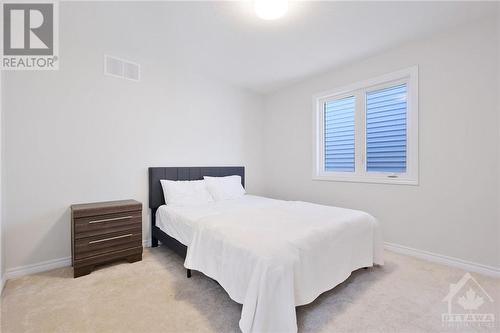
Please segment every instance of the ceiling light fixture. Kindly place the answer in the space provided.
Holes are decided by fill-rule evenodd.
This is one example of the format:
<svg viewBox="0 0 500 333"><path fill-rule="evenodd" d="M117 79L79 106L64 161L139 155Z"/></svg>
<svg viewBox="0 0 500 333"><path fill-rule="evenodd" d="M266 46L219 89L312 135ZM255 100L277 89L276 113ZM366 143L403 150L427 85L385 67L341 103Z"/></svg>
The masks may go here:
<svg viewBox="0 0 500 333"><path fill-rule="evenodd" d="M258 17L265 20L272 20L277 19L285 15L288 9L288 0L254 0L254 6L255 12Z"/></svg>

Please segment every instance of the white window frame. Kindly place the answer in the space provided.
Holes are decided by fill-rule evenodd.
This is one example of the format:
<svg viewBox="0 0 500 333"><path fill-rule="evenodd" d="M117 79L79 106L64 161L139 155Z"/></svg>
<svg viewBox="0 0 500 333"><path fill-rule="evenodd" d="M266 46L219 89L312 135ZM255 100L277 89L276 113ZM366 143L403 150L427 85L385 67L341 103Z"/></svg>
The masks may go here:
<svg viewBox="0 0 500 333"><path fill-rule="evenodd" d="M376 183L418 185L418 168L419 164L418 137L418 65L409 68L360 82L355 83L342 88L317 94L313 98L313 172L312 179L317 180ZM366 93L372 91L396 85L403 83L407 84L407 148L406 152L407 164L405 173L366 172L366 120ZM325 102L351 96L355 96L355 172L342 172L326 171L324 167L324 125L323 121L324 113L323 107Z"/></svg>

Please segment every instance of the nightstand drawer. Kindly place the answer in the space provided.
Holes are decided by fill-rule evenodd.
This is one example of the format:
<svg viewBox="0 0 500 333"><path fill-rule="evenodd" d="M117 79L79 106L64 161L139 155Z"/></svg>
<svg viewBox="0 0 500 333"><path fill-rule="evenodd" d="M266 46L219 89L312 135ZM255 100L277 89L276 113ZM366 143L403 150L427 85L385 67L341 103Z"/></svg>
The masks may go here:
<svg viewBox="0 0 500 333"><path fill-rule="evenodd" d="M75 259L80 259L92 256L100 255L109 252L123 250L130 248L142 246L142 235L141 231L142 226L140 226L135 228L119 232L79 239L75 240Z"/></svg>
<svg viewBox="0 0 500 333"><path fill-rule="evenodd" d="M131 212L127 212L94 216L88 217L78 218L74 220L75 234L75 238L79 239L80 238L117 232L134 227L138 225L142 226L142 216L141 211L135 211Z"/></svg>
<svg viewBox="0 0 500 333"><path fill-rule="evenodd" d="M88 274L92 271L95 266L111 262L117 260L122 260L124 259L130 262L134 262L142 259L142 246L138 247L130 248L123 250L115 251L102 254L77 260L74 261L75 277L76 277Z"/></svg>

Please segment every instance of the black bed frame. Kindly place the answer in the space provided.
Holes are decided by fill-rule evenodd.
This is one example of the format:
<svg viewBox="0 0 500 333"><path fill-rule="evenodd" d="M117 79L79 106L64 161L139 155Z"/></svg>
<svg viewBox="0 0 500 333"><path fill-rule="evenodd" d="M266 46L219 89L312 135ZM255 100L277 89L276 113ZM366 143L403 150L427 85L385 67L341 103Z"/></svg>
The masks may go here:
<svg viewBox="0 0 500 333"><path fill-rule="evenodd" d="M224 176L237 175L241 176L242 185L245 186L245 169L241 166L235 167L149 167L149 207L151 210L151 228L152 238L151 247L157 247L159 241L184 258L186 257L187 247L166 233L156 226L156 212L158 207L165 204L163 192L160 182L161 179L172 180L198 180L203 179L203 176L223 177ZM191 272L188 268L187 273L187 278L191 277Z"/></svg>

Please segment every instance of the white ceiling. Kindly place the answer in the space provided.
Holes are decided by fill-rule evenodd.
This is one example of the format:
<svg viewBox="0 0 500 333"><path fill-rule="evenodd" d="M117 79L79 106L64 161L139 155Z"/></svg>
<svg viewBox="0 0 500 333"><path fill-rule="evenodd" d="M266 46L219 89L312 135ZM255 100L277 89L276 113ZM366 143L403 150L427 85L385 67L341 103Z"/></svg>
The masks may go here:
<svg viewBox="0 0 500 333"><path fill-rule="evenodd" d="M263 21L254 15L251 2L237 2L176 3L168 5L169 19L173 20L181 33L182 42L177 43L177 52L189 60L192 65L232 83L260 92L270 92L308 76L381 51L403 42L497 13L497 3L459 2L290 2L288 16L276 21Z"/></svg>
<svg viewBox="0 0 500 333"><path fill-rule="evenodd" d="M227 2L206 1L202 2L178 2L116 3L110 13L88 8L89 14L97 18L101 12L108 31L102 31L102 37L107 33L118 33L130 40L135 40L134 44L145 52L158 53L158 43L162 44L163 57L182 57L192 70L262 93L267 93L298 81L308 76L372 55L406 41L425 36L490 15L497 15L499 4L492 2L290 2L288 15L276 21L261 20L255 16L251 1ZM74 6L74 15L82 15L86 7ZM110 24L110 16L114 16L121 24Z"/></svg>

